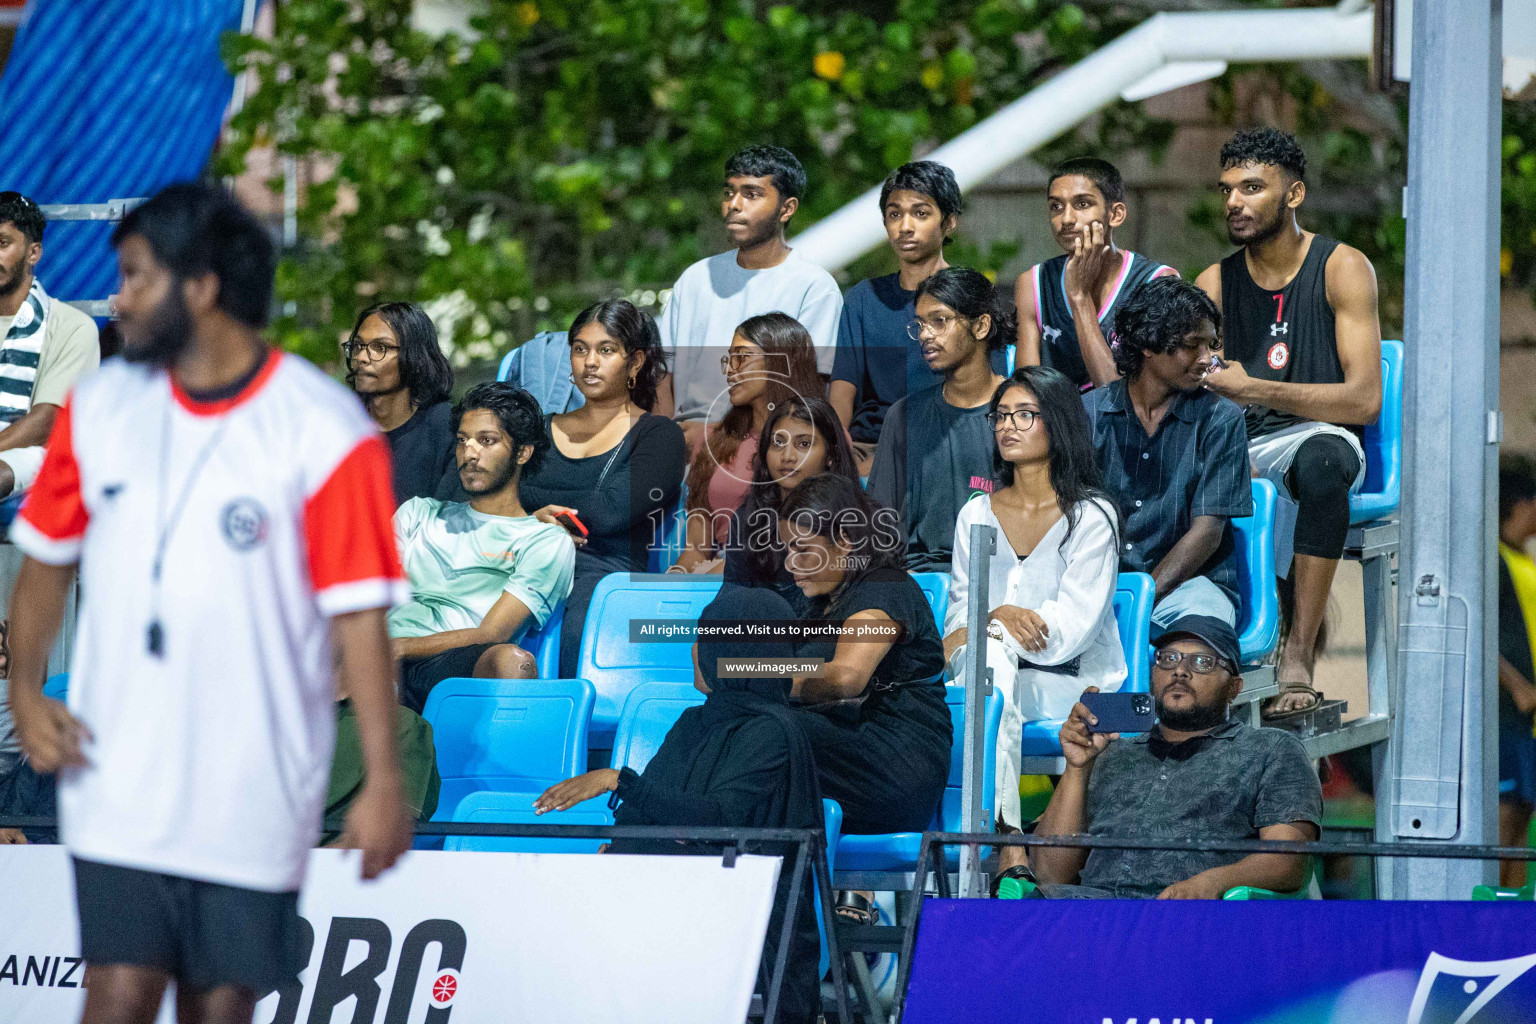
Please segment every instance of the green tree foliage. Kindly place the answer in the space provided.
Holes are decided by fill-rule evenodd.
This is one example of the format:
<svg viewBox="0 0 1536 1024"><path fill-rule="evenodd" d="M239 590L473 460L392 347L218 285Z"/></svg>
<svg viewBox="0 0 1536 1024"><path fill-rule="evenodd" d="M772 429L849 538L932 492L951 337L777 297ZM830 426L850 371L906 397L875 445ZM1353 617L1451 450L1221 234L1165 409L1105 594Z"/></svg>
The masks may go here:
<svg viewBox="0 0 1536 1024"><path fill-rule="evenodd" d="M1026 0L925 0L777 5L731 0L488 0L472 25L476 38L430 37L411 28L410 0L290 0L279 7L273 40L229 38L230 65L255 72L260 83L233 124L217 170L233 174L254 146L273 145L283 154L325 158L331 173L305 183L300 219L303 246L283 261L278 289L300 312L277 325L284 343L328 362L357 307L374 296L441 299L461 351L480 358L509 347L543 326L557 326L596 295L665 288L687 264L720 248L716 200L725 157L747 143L772 142L793 149L806 165L811 187L793 227L801 228L877 183L889 169L965 129L1051 71L1078 59L1140 19L1136 11L1089 16L1078 5ZM1124 104L1103 121L1116 142L1154 143L1168 134ZM962 244L956 256L993 270L1012 254L1011 246L980 251Z"/></svg>

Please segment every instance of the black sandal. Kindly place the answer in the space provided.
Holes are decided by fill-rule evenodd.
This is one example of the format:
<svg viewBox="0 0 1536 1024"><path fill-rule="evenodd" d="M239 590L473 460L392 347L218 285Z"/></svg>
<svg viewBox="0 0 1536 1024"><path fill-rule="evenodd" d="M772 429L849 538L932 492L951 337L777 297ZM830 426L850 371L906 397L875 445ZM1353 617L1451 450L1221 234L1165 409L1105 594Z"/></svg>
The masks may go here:
<svg viewBox="0 0 1536 1024"><path fill-rule="evenodd" d="M879 910L873 901L857 890L843 890L838 893L834 907L834 914L852 924L867 926L877 925L879 921Z"/></svg>

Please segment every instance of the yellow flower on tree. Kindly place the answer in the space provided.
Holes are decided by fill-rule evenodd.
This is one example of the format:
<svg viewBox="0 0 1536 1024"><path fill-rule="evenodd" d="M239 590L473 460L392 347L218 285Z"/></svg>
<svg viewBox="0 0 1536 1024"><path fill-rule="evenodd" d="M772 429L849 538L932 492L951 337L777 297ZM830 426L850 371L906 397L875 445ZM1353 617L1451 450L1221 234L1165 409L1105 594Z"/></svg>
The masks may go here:
<svg viewBox="0 0 1536 1024"><path fill-rule="evenodd" d="M921 84L930 91L935 91L942 86L944 79L942 68L936 63L931 63L924 67L920 77Z"/></svg>
<svg viewBox="0 0 1536 1024"><path fill-rule="evenodd" d="M846 65L846 60L843 54L837 51L824 51L817 54L813 60L813 70L818 77L830 81L837 81L843 76Z"/></svg>
<svg viewBox="0 0 1536 1024"><path fill-rule="evenodd" d="M519 25L524 28L530 27L539 21L541 16L538 6L531 2L525 2L517 5L514 9L514 15Z"/></svg>

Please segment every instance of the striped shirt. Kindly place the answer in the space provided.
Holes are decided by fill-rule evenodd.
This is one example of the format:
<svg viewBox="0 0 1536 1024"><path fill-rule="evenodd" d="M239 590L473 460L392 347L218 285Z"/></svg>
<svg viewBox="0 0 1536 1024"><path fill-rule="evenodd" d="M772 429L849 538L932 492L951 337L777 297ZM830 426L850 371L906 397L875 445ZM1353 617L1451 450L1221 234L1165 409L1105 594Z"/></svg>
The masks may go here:
<svg viewBox="0 0 1536 1024"><path fill-rule="evenodd" d="M1131 405L1124 378L1084 395L1105 488L1120 502L1122 514L1121 563L1124 570L1150 573L1189 530L1196 516L1215 516L1229 520L1254 514L1243 410L1231 401L1204 390L1179 394L1150 438ZM1234 532L1228 522L1217 549L1199 572L1222 590L1239 609Z"/></svg>

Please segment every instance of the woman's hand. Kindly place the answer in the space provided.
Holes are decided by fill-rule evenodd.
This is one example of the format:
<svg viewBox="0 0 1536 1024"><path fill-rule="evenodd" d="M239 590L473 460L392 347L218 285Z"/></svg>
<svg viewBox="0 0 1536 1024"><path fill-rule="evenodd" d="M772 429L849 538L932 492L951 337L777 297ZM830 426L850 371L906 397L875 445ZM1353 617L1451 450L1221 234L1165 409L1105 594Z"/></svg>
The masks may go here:
<svg viewBox="0 0 1536 1024"><path fill-rule="evenodd" d="M534 803L535 814L566 810L582 802L614 791L617 787L620 772L610 768L594 770L556 784L545 791Z"/></svg>
<svg viewBox="0 0 1536 1024"><path fill-rule="evenodd" d="M1003 605L993 610L989 618L1000 622L1027 652L1038 653L1044 651L1048 643L1049 629L1045 622L1035 611L1012 605Z"/></svg>
<svg viewBox="0 0 1536 1024"><path fill-rule="evenodd" d="M562 513L577 514L578 510L574 508L553 504L549 504L531 513L533 517L541 522L547 523L561 527L571 538L576 547L584 547L588 539L577 531L571 530L567 524L570 520L563 520L556 517Z"/></svg>

